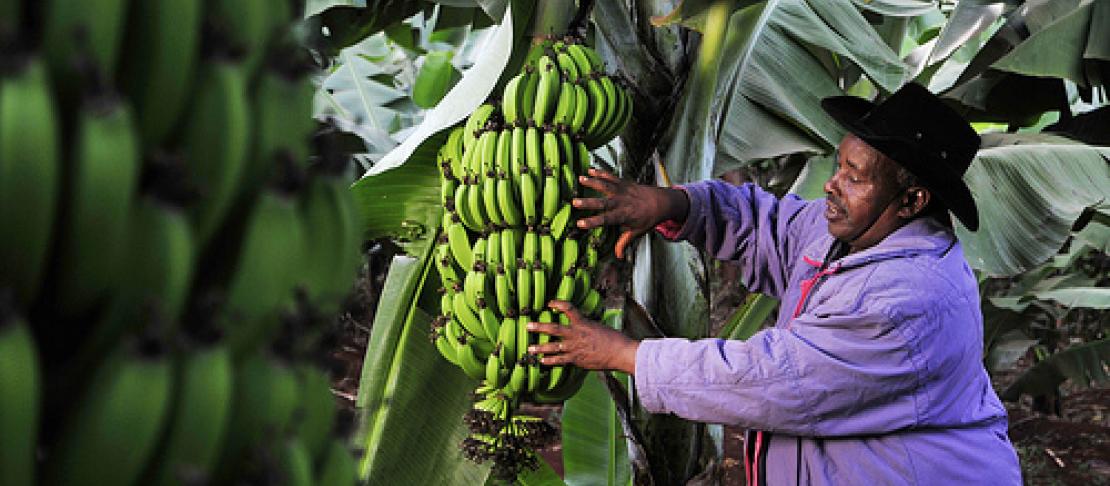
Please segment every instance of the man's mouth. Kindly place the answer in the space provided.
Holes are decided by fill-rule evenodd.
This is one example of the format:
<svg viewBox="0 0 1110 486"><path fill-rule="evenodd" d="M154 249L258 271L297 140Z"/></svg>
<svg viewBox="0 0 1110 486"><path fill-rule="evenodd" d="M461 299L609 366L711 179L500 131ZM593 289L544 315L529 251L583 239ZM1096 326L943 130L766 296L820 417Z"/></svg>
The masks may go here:
<svg viewBox="0 0 1110 486"><path fill-rule="evenodd" d="M825 215L826 219L830 221L843 218L845 215L845 211L840 207L831 202L827 202L826 206Z"/></svg>

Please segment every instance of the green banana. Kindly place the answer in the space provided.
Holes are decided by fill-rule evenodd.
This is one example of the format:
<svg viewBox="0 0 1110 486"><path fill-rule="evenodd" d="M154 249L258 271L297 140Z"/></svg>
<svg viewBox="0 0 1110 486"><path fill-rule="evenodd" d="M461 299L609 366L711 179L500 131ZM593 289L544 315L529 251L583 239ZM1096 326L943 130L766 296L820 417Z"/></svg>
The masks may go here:
<svg viewBox="0 0 1110 486"><path fill-rule="evenodd" d="M514 179L520 174L527 170L526 151L526 129L518 125L511 130L510 155L510 164L508 174Z"/></svg>
<svg viewBox="0 0 1110 486"><path fill-rule="evenodd" d="M531 310L533 285L532 282L532 276L531 265L522 258L518 260L516 291L519 314L528 314Z"/></svg>
<svg viewBox="0 0 1110 486"><path fill-rule="evenodd" d="M585 294L579 307L582 313L588 317L595 318L599 315L601 301L602 301L600 293L595 289L590 288Z"/></svg>
<svg viewBox="0 0 1110 486"><path fill-rule="evenodd" d="M301 438L294 436L285 439L280 450L278 465L279 484L290 486L313 486L313 480L312 459Z"/></svg>
<svg viewBox="0 0 1110 486"><path fill-rule="evenodd" d="M482 326L488 339L492 341L494 337L498 336L501 320L493 309L493 307L484 300L479 301L479 309L478 313L480 320Z"/></svg>
<svg viewBox="0 0 1110 486"><path fill-rule="evenodd" d="M182 132L184 151L192 180L203 196L192 208L191 215L199 242L203 248L217 230L232 202L246 162L251 132L250 108L247 93L248 76L242 66L224 62L213 62L208 64L199 79L196 94Z"/></svg>
<svg viewBox="0 0 1110 486"><path fill-rule="evenodd" d="M226 43L226 48L241 54L248 73L253 73L263 58L274 27L271 22L268 10L281 3L268 0L239 0L235 1L213 1L206 10L207 29Z"/></svg>
<svg viewBox="0 0 1110 486"><path fill-rule="evenodd" d="M575 103L575 110L572 116L569 125L571 132L576 133L580 133L587 119L591 109L590 97L586 88L579 82L574 85L574 94L576 98Z"/></svg>
<svg viewBox="0 0 1110 486"><path fill-rule="evenodd" d="M551 220L550 226L550 233L555 240L562 240L565 232L569 225L572 212L572 206L569 204L562 204L559 210ZM571 241L574 239L569 237L564 241Z"/></svg>
<svg viewBox="0 0 1110 486"><path fill-rule="evenodd" d="M230 355L225 346L215 345L180 355L175 361L175 385L171 397L171 409L164 437L152 468L153 473L145 483L166 485L184 483L181 473L186 472L204 477L211 473L230 418L234 373Z"/></svg>
<svg viewBox="0 0 1110 486"><path fill-rule="evenodd" d="M119 278L120 286L116 299L124 313L122 320L133 320L140 308L150 301L160 306L160 314L171 322L176 322L182 314L193 277L197 253L193 232L181 209L149 195L138 200L128 217L127 240L120 261L120 268L129 270L125 278ZM104 344L110 346L119 336L105 337Z"/></svg>
<svg viewBox="0 0 1110 486"><path fill-rule="evenodd" d="M452 215L452 224L445 228L454 261L463 269L472 269L474 261L472 247L466 228L459 220L458 215Z"/></svg>
<svg viewBox="0 0 1110 486"><path fill-rule="evenodd" d="M458 341L456 348L460 367L469 378L476 380L480 380L484 379L486 375L484 363L480 361L475 353L474 348L467 344L466 339Z"/></svg>
<svg viewBox="0 0 1110 486"><path fill-rule="evenodd" d="M562 241L560 252L560 264L556 269L560 275L564 275L576 266L580 255L580 243L578 239L572 238L568 238Z"/></svg>
<svg viewBox="0 0 1110 486"><path fill-rule="evenodd" d="M537 61L537 69L539 73L539 83L537 89L533 114L533 121L538 126L543 126L551 122L551 117L554 113L559 94L561 78L557 65L550 56L544 55Z"/></svg>
<svg viewBox="0 0 1110 486"><path fill-rule="evenodd" d="M583 78L591 76L595 70L590 60L590 58L585 51L589 48L581 44L572 43L567 45L565 50L574 62L579 72L579 77Z"/></svg>
<svg viewBox="0 0 1110 486"><path fill-rule="evenodd" d="M516 306L516 302L512 295L512 282L503 264L496 267L494 279L494 285L498 310L503 315L507 315L515 310Z"/></svg>
<svg viewBox="0 0 1110 486"><path fill-rule="evenodd" d="M0 403L0 428L3 432L3 445L0 449L0 484L11 485L34 485L35 465L35 451L39 426L39 406L41 399L41 373L37 347L26 320L19 316L7 315L7 309L0 309L0 363L0 389L4 390Z"/></svg>
<svg viewBox="0 0 1110 486"><path fill-rule="evenodd" d="M532 310L538 311L546 307L548 299L547 294L547 285L548 275L545 264L537 260L532 267L532 277L533 291Z"/></svg>
<svg viewBox="0 0 1110 486"><path fill-rule="evenodd" d="M297 372L301 389L301 405L295 417L294 425L296 436L301 438L312 459L319 460L324 456L330 440L338 410L331 389L331 380L329 375L325 370L307 363L302 363L297 366Z"/></svg>
<svg viewBox="0 0 1110 486"><path fill-rule="evenodd" d="M569 127L576 111L577 96L575 92L575 86L570 80L564 80L561 84L555 111L552 121L554 126L559 127Z"/></svg>
<svg viewBox="0 0 1110 486"><path fill-rule="evenodd" d="M603 123L608 113L613 110L613 100L607 98L601 83L597 77L590 77L586 83L586 88L589 98L591 109L590 114L581 131L584 140L592 141L597 135L603 127Z"/></svg>
<svg viewBox="0 0 1110 486"><path fill-rule="evenodd" d="M507 395L511 397L517 397L524 391L527 389L527 372L523 363L519 362L513 367L511 372L508 385L505 388Z"/></svg>
<svg viewBox="0 0 1110 486"><path fill-rule="evenodd" d="M555 295L555 299L570 302L572 302L576 285L574 270L570 270L563 274Z"/></svg>
<svg viewBox="0 0 1110 486"><path fill-rule="evenodd" d="M580 74L578 67L572 57L563 49L558 52L556 58L559 67L562 71L564 80L575 83L579 80Z"/></svg>
<svg viewBox="0 0 1110 486"><path fill-rule="evenodd" d="M462 126L452 129L444 146L445 150L445 157L450 166L452 175L457 179L461 179L464 174L463 154L465 150L463 141L465 130Z"/></svg>
<svg viewBox="0 0 1110 486"><path fill-rule="evenodd" d="M521 72L512 78L505 86L502 98L502 110L505 123L510 126L515 126L519 120L523 121L524 117L520 111L520 98L522 91L522 82L530 74L526 72Z"/></svg>
<svg viewBox="0 0 1110 486"><path fill-rule="evenodd" d="M279 322L277 318L283 304L292 300L298 267L288 262L298 262L304 252L305 238L299 211L294 201L285 195L273 192L261 194L252 213L239 249L236 267L227 287L226 308L232 317L226 332L233 354L238 357L254 349L270 337ZM282 245L273 245L274 241L282 241Z"/></svg>
<svg viewBox="0 0 1110 486"><path fill-rule="evenodd" d="M77 67L82 61L90 62L105 81L112 82L116 71L117 60L122 45L128 1L124 0L90 0L76 3L56 1L45 3L43 29L43 50L51 69L52 77L58 85L60 98L67 101L76 101L82 77Z"/></svg>
<svg viewBox="0 0 1110 486"><path fill-rule="evenodd" d="M238 186L239 205L250 200L251 196L263 188L276 172L278 157L287 157L298 167L307 167L310 155L309 151L312 134L317 126L312 116L313 102L316 91L308 77L288 75L269 68L261 73L254 85L251 104L252 108L253 133L249 155ZM236 2L217 2L223 4Z"/></svg>
<svg viewBox="0 0 1110 486"><path fill-rule="evenodd" d="M499 357L499 353L495 351L488 356L485 365L485 381L487 385L496 388L504 387L504 373L502 373L502 365Z"/></svg>
<svg viewBox="0 0 1110 486"><path fill-rule="evenodd" d="M44 467L44 485L75 484L132 484L137 480L154 451L169 409L172 378L169 361L155 346L145 346L141 354L131 351L124 342L96 370L79 404L65 422L60 435L62 439L53 450Z"/></svg>
<svg viewBox="0 0 1110 486"><path fill-rule="evenodd" d="M332 439L329 444L325 455L320 463L320 468L317 475L316 484L331 486L355 486L357 479L356 473L357 469L353 456L342 439Z"/></svg>
<svg viewBox="0 0 1110 486"><path fill-rule="evenodd" d="M242 358L236 365L230 418L224 445L220 454L219 465L212 479L213 483L226 483L239 476L252 451L259 447L273 447L269 439L284 437L289 431L299 403L300 386L295 373L287 363L260 350Z"/></svg>
<svg viewBox="0 0 1110 486"><path fill-rule="evenodd" d="M539 223L538 213L539 195L535 180L530 172L525 172L520 174L519 183L519 187L521 199L521 207L525 224L530 226Z"/></svg>
<svg viewBox="0 0 1110 486"><path fill-rule="evenodd" d="M518 227L510 227L504 229L500 240L501 246L501 261L507 270L511 270L516 268L517 261L520 256L519 251L521 243L522 244L524 232L522 228ZM515 288L515 284L510 280L510 288Z"/></svg>
<svg viewBox="0 0 1110 486"><path fill-rule="evenodd" d="M543 176L544 156L542 151L543 143L540 129L533 127L529 127L525 132L525 162L528 169L528 173L535 179Z"/></svg>
<svg viewBox="0 0 1110 486"><path fill-rule="evenodd" d="M128 46L128 55L123 58L124 63L121 80L124 90L133 102L144 146L153 147L165 142L180 122L185 108L200 100L192 96L194 71L199 59L202 20L205 2L184 2L176 0L146 0L131 2L130 18L143 20L130 23L124 45ZM209 124L219 120L207 120Z"/></svg>
<svg viewBox="0 0 1110 486"><path fill-rule="evenodd" d="M518 318L505 317L502 321L498 337L498 351L502 366L507 367L513 366L517 361L517 334L518 330L517 326L518 322Z"/></svg>
<svg viewBox="0 0 1110 486"><path fill-rule="evenodd" d="M539 251L540 237L539 230L535 228L530 228L524 235L520 254L525 263L530 267L532 263L537 261L539 257Z"/></svg>
<svg viewBox="0 0 1110 486"><path fill-rule="evenodd" d="M563 161L558 137L554 131L544 131L542 138L542 154L544 167L542 173L546 176L549 172L558 174Z"/></svg>
<svg viewBox="0 0 1110 486"><path fill-rule="evenodd" d="M531 121L533 126L535 125L534 116L537 92L539 87L540 76L531 68L524 69L528 76L522 81L523 85L521 89L519 113L523 123Z"/></svg>
<svg viewBox="0 0 1110 486"><path fill-rule="evenodd" d="M64 315L75 316L84 313L116 286L114 280L126 240L128 219L138 180L141 150L127 106L114 100L89 100L79 115L76 145L72 154L70 196L65 203L68 224L60 229L58 262L62 275L58 280L58 306Z"/></svg>
<svg viewBox="0 0 1110 486"><path fill-rule="evenodd" d="M462 137L463 145L465 151L470 151L477 141L480 134L479 131L483 129L496 112L496 106L487 103L479 106L468 118L465 124L465 130Z"/></svg>
<svg viewBox="0 0 1110 486"><path fill-rule="evenodd" d="M60 129L46 71L40 60L30 59L16 74L0 78L0 228L4 229L5 238L0 239L0 286L13 286L18 301L28 307L38 294L44 275L57 207L56 195L60 186L60 168L59 153Z"/></svg>
<svg viewBox="0 0 1110 486"><path fill-rule="evenodd" d="M451 343L446 334L445 326L436 330L434 343L437 349L446 360L452 364L459 366L458 357L456 349Z"/></svg>
<svg viewBox="0 0 1110 486"><path fill-rule="evenodd" d="M550 232L544 229L539 236L540 261L544 270L551 271L555 271L555 241Z"/></svg>
<svg viewBox="0 0 1110 486"><path fill-rule="evenodd" d="M506 176L501 178L497 181L496 192L497 200L505 226L518 226L524 223L521 207L517 199L517 194L511 179Z"/></svg>
<svg viewBox="0 0 1110 486"><path fill-rule="evenodd" d="M454 319L457 322L471 335L481 339L489 339L482 324L480 319L471 308L470 304L467 303L467 297L465 293L459 293L454 296Z"/></svg>
<svg viewBox="0 0 1110 486"><path fill-rule="evenodd" d="M551 173L551 169L547 168L545 173L543 191L543 200L541 218L541 224L548 227L562 205L560 197L560 178Z"/></svg>

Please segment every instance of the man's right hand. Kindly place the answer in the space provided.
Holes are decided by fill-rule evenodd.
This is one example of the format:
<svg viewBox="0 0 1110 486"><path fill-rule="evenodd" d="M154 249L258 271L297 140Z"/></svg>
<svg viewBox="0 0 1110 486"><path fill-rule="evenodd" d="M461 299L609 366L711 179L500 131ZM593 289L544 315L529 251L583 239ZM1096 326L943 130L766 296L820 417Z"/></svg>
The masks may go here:
<svg viewBox="0 0 1110 486"><path fill-rule="evenodd" d="M618 258L624 259L624 250L639 236L651 230L661 222L672 220L681 223L685 220L689 207L688 198L683 190L637 184L619 179L611 173L597 169L589 169L589 176L580 176L579 180L582 185L598 191L604 197L596 198L577 198L572 201L573 206L580 209L598 211L598 214L578 220L578 228L589 229L599 226L620 226L621 234L615 246L615 253Z"/></svg>

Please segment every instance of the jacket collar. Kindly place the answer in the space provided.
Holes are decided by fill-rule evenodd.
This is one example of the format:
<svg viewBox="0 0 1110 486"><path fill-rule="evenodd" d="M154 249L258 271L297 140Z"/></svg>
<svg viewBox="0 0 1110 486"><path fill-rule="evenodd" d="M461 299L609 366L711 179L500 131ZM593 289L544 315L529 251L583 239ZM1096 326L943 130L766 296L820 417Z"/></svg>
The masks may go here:
<svg viewBox="0 0 1110 486"><path fill-rule="evenodd" d="M844 269L861 266L874 262L895 258L908 257L923 254L943 254L956 244L956 238L953 232L930 218L917 218L904 225L873 246L841 258L831 265ZM803 258L812 265L816 261L819 266L832 244L834 239L825 226L821 229L821 235L803 250Z"/></svg>

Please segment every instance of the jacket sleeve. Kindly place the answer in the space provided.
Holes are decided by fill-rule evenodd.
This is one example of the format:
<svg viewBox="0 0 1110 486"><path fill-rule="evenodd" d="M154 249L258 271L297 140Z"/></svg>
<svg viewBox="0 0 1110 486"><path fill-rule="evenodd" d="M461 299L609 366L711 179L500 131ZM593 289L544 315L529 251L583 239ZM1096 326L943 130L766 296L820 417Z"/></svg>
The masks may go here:
<svg viewBox="0 0 1110 486"><path fill-rule="evenodd" d="M669 412L691 420L735 425L802 436L836 436L883 433L912 426L919 422L915 395L920 383L913 356L890 319L881 313L805 316L795 319L789 328L764 329L746 341L707 339L692 341L681 339L644 340L636 355L635 382L638 396L650 412Z"/></svg>
<svg viewBox="0 0 1110 486"><path fill-rule="evenodd" d="M709 180L681 187L689 196L690 208L685 222L678 231L660 231L664 236L671 239L682 239L704 249L718 259L737 262L742 269L741 279L746 288L780 298L788 281L788 270L798 248L802 247L806 227L813 226L823 207L791 195L779 199L754 184L734 185L720 180Z"/></svg>

